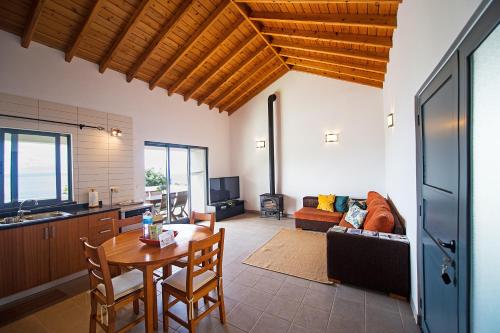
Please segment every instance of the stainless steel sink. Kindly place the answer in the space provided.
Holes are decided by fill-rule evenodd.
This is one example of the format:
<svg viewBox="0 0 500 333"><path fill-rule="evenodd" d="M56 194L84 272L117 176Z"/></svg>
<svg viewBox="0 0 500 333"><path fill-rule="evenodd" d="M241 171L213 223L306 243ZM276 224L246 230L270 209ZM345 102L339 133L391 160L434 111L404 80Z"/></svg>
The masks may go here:
<svg viewBox="0 0 500 333"><path fill-rule="evenodd" d="M58 211L53 211L55 212L50 212L34 214L28 214L24 216L23 220L31 221L35 220L39 220L52 218L59 217L65 217L73 215L71 214L66 212Z"/></svg>
<svg viewBox="0 0 500 333"><path fill-rule="evenodd" d="M20 223L26 221L37 221L55 218L60 217L65 217L72 216L73 214L61 211L52 211L54 212L49 212L33 214L29 214L25 215L22 219L16 216L12 217L8 217L0 220L0 224L7 224Z"/></svg>

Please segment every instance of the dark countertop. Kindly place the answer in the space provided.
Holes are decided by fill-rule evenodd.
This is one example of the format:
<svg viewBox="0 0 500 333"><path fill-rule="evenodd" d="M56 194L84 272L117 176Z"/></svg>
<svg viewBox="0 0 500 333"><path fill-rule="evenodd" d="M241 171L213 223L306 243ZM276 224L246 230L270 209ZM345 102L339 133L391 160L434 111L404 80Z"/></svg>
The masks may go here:
<svg viewBox="0 0 500 333"><path fill-rule="evenodd" d="M114 206L105 205L95 208L90 208L83 205L70 205L59 207L53 211L60 211L69 213L72 215L54 217L37 220L29 221L25 221L17 223L5 224L0 224L0 231L3 230L27 226L43 223L47 223L57 221L75 218L85 216L101 213L120 210L120 207ZM33 212L37 214L37 211Z"/></svg>

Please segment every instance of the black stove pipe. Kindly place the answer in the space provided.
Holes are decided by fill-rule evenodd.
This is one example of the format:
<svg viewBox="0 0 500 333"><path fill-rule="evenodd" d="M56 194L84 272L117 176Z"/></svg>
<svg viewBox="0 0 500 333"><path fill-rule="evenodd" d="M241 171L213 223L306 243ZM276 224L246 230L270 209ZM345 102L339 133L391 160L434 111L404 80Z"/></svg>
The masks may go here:
<svg viewBox="0 0 500 333"><path fill-rule="evenodd" d="M269 142L269 167L270 189L270 195L275 195L275 172L274 149L274 110L273 103L276 101L277 97L274 93L268 97L268 120Z"/></svg>

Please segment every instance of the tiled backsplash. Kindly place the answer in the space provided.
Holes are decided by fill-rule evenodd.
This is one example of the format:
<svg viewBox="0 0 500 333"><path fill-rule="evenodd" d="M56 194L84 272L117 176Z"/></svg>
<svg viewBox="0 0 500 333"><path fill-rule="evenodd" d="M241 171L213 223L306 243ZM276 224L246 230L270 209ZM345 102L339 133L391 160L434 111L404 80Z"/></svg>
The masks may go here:
<svg viewBox="0 0 500 333"><path fill-rule="evenodd" d="M0 114L4 114L73 123L104 127L106 131L85 128L81 130L77 127L27 120L22 120L5 117L0 117L0 127L36 130L71 134L72 139L73 179L73 199L80 203L88 203L88 194L89 188L95 188L99 193L99 197L105 204L109 203L109 187L118 187L119 192L112 195L114 203L134 198L133 125L132 118L120 115L46 101L0 93ZM120 137L114 137L109 134L111 128L119 128L124 134Z"/></svg>

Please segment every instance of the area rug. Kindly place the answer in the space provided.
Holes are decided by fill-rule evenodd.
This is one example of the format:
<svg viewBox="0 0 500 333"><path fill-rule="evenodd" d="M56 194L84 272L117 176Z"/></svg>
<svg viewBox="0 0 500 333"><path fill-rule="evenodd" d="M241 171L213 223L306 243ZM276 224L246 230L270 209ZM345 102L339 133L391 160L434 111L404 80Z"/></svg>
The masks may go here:
<svg viewBox="0 0 500 333"><path fill-rule="evenodd" d="M299 230L281 229L273 238L243 261L243 263L265 269L322 283L329 283L327 276L326 237L326 233Z"/></svg>

